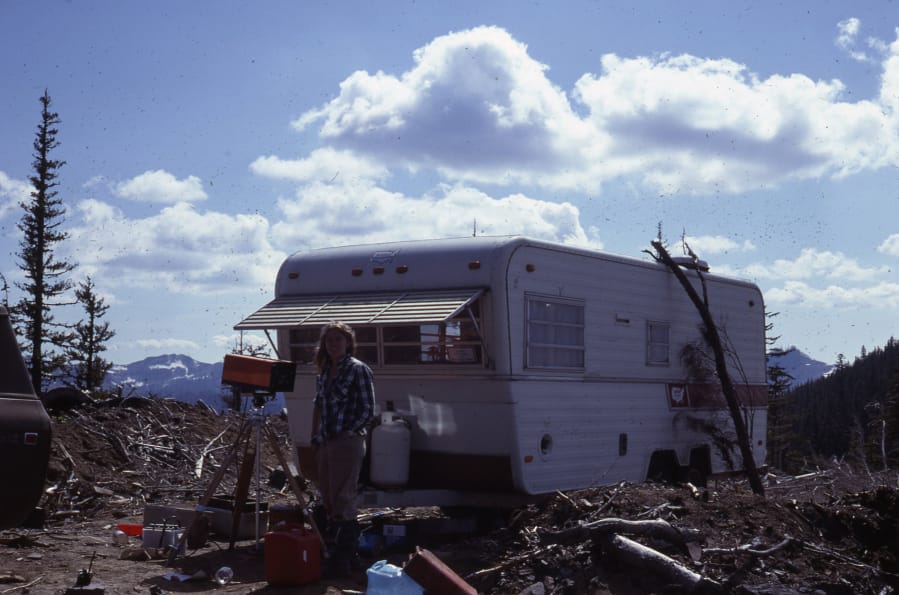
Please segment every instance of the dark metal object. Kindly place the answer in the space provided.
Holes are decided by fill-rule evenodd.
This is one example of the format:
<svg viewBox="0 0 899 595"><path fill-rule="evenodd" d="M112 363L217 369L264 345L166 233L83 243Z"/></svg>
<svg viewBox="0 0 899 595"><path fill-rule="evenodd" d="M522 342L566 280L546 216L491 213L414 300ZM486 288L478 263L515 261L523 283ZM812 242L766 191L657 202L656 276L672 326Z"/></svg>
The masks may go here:
<svg viewBox="0 0 899 595"><path fill-rule="evenodd" d="M51 430L50 419L31 382L25 362L14 335L7 309L0 305L0 479L7 488L0 491L0 529L18 527L23 523L37 504L43 492L51 444Z"/></svg>

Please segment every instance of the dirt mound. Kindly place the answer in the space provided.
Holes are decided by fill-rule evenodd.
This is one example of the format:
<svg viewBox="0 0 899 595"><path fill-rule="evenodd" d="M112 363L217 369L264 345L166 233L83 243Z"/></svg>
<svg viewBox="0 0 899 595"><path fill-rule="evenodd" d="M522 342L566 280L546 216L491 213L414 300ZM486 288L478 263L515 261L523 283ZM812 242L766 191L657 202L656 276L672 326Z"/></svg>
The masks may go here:
<svg viewBox="0 0 899 595"><path fill-rule="evenodd" d="M776 594L799 593L893 593L899 586L899 498L895 474L861 474L836 466L797 477L766 477L766 498L753 495L744 481L734 479L697 487L688 485L626 484L555 494L544 501L499 517L480 514L476 533L411 535L406 541L361 555L355 577L320 583L289 592L312 593L365 591L365 569L380 558L401 566L416 545L425 546L482 593L714 593ZM0 533L0 583L0 592L63 593L74 584L79 569L90 568L107 593L216 592L235 593L288 592L266 584L261 554L254 541L230 544L214 541L181 557L173 569L160 557L133 557L140 544L118 545L110 538L117 522L141 522L145 504L196 504L249 418L238 413L219 414L204 406L153 398L123 402L94 404L53 417L53 452L39 527ZM366 528L378 528L385 523L410 524L472 512L426 509L366 511ZM282 479L274 452L261 450L262 499L270 503L296 501ZM223 564L235 568L235 582L219 588L210 579L212 572ZM289 454L286 419L279 414L265 418ZM219 493L232 493L238 481L238 464L226 466ZM196 576L184 584L164 577L174 571Z"/></svg>

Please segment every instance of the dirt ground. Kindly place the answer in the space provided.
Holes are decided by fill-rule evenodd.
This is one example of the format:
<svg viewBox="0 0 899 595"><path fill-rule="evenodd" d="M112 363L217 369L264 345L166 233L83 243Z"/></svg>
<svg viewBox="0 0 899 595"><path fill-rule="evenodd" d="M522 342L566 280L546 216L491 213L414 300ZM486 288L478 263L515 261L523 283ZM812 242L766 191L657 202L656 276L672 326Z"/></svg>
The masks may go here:
<svg viewBox="0 0 899 595"><path fill-rule="evenodd" d="M142 523L146 505L196 506L236 439L242 418L237 414L218 415L202 406L153 399L85 408L53 416L54 450L41 512L30 527L0 532L0 593L62 594L67 593L364 593L367 569L380 559L402 567L416 546L425 547L482 594L587 593L625 595L641 593L842 594L890 594L899 589L899 493L896 473L863 473L834 465L795 477L768 475L765 498L753 495L743 479L714 482L704 487L648 483L615 485L552 495L542 502L503 515L433 509L363 510L362 523L368 538L350 579L324 580L301 587L275 587L266 581L264 543L250 536L230 544L227 536L212 533L201 547L190 547L170 564L168 552L145 547L138 536L117 544L113 535L118 523ZM260 501L273 508L296 503L271 449L263 449L260 462ZM238 464L228 465L217 494L232 494L238 480ZM212 580L213 572L224 565L233 569L233 581L221 587ZM286 419L276 414L265 420L277 436L286 436ZM403 527L404 536L384 537L387 528ZM90 583L75 589L89 574ZM627 544L643 543L641 551Z"/></svg>

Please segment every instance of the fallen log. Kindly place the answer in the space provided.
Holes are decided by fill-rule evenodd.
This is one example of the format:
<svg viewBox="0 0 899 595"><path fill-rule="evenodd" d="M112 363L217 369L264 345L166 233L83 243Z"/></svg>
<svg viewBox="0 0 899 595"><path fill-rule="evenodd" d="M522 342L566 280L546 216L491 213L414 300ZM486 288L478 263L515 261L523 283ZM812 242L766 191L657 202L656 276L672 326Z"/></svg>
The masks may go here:
<svg viewBox="0 0 899 595"><path fill-rule="evenodd" d="M660 519L634 521L618 518L607 518L589 523L582 524L576 527L543 534L539 540L543 545L554 543L567 545L614 534L621 534L638 535L651 538L664 540L674 545L683 546L688 542L695 542L704 540L701 531L695 529L681 528L676 527L665 521Z"/></svg>
<svg viewBox="0 0 899 595"><path fill-rule="evenodd" d="M659 577L672 585L676 585L686 593L701 595L713 595L726 593L725 588L722 584L705 577L685 567L675 560L657 551L621 535L616 535L607 541L604 553L618 562L644 572L649 572Z"/></svg>

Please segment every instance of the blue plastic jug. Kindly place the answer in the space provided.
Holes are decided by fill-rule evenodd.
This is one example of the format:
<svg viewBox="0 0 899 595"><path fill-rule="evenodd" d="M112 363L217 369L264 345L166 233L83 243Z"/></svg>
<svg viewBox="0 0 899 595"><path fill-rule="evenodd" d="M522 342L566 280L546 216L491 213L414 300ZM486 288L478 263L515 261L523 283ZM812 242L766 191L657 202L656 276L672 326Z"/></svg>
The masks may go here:
<svg viewBox="0 0 899 595"><path fill-rule="evenodd" d="M366 591L366 595L423 595L423 588L403 571L403 569L392 564L387 563L385 559L373 564L367 571L368 586Z"/></svg>

